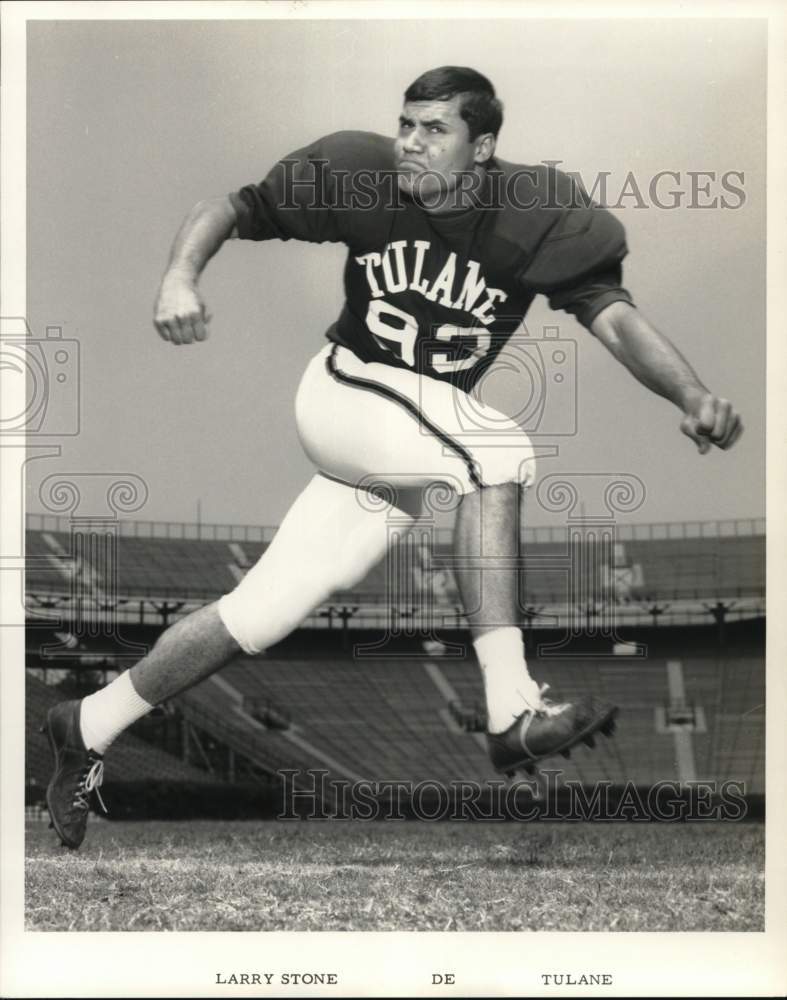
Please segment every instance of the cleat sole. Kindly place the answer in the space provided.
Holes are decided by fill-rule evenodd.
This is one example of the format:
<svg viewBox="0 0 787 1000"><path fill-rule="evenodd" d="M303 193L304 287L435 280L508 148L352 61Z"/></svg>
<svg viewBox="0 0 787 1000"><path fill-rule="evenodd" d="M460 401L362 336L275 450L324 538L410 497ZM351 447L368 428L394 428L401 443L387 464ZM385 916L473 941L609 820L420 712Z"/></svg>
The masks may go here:
<svg viewBox="0 0 787 1000"><path fill-rule="evenodd" d="M509 775L511 766L517 769L526 771L530 776L537 772L535 765L558 754L570 759L570 750L582 742L592 750L596 745L594 734L600 731L605 737L610 738L616 729L616 717L619 711L618 706L613 706L599 724L595 723L586 728L584 732L578 734L566 745L562 748L557 748L548 755L537 758L524 758L520 761L513 762L506 771L502 768L497 768L498 773Z"/></svg>

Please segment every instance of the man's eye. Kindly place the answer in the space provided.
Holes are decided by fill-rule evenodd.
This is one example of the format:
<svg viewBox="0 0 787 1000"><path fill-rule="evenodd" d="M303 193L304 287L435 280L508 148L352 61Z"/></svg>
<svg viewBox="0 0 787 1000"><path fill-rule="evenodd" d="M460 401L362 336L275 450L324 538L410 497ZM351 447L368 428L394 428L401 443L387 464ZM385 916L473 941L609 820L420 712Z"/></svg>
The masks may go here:
<svg viewBox="0 0 787 1000"><path fill-rule="evenodd" d="M431 132L441 133L444 131L442 127L438 126L432 126L430 129Z"/></svg>

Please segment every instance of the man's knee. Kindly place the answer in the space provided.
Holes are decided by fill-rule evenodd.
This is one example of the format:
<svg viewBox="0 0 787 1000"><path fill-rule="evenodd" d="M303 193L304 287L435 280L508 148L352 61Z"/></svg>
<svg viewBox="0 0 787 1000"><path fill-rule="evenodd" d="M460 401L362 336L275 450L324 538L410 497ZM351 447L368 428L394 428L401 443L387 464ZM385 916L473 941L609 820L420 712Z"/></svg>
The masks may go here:
<svg viewBox="0 0 787 1000"><path fill-rule="evenodd" d="M230 592L222 597L217 604L219 615L226 629L246 654L253 655L261 652L277 641L298 625L303 618L331 597L337 591L348 590L357 585L370 570L367 562L349 549L338 558L335 553L321 552L317 545L305 565L291 565L275 574L258 565Z"/></svg>
<svg viewBox="0 0 787 1000"><path fill-rule="evenodd" d="M525 489L533 485L536 475L536 459L528 438L524 434L521 441L518 437L516 443L499 447L491 446L478 451L478 465L480 485L485 487L501 485L508 483L515 483ZM476 489L479 483L475 483Z"/></svg>
<svg viewBox="0 0 787 1000"><path fill-rule="evenodd" d="M260 611L248 598L247 594L241 593L237 589L223 596L217 603L218 612L224 626L243 652L249 655L254 655L263 651L265 647L259 626L260 620Z"/></svg>

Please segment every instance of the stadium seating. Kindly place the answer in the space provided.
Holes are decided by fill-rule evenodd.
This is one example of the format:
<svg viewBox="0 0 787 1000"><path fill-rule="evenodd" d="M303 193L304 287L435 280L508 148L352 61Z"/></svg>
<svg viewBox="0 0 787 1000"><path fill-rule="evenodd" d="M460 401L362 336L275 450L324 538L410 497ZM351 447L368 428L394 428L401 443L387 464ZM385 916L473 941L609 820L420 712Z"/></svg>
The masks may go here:
<svg viewBox="0 0 787 1000"><path fill-rule="evenodd" d="M235 550L225 541L124 536L116 539L117 572L120 590L124 596L158 596L198 594L221 594L233 588L245 569L257 561L265 547L265 543L253 542L234 543ZM26 536L27 555L37 557L28 568L27 589L60 590L67 588L69 568L64 559L62 571L57 570L58 551L72 553L73 541L66 533L27 531ZM93 566L93 570L100 574L107 572L105 567Z"/></svg>
<svg viewBox="0 0 787 1000"><path fill-rule="evenodd" d="M339 777L449 781L494 778L481 740L452 723L446 698L431 679L421 660L279 660L263 658L238 660L223 671L221 689L207 681L188 695L215 711L244 738L254 735L270 761L289 761L292 767L326 767ZM532 673L562 698L577 698L588 692L622 706L615 740L601 740L595 753L579 747L568 762L558 758L553 766L563 771L563 780L649 783L681 779L673 733L657 729L657 710L665 708L669 699L665 659L651 659L641 662L606 660L566 661L548 659L532 662ZM764 669L762 659L745 660L737 681L738 661L726 665L700 658L684 662L687 701L703 710L708 731L692 734L698 780L745 780L747 791L760 792L764 789L763 689ZM311 754L292 744L286 734L254 728L235 710L242 698L268 698L291 714L294 733L302 735L312 749ZM433 663L463 705L483 705L483 690L478 666L472 661L440 661Z"/></svg>
<svg viewBox="0 0 787 1000"><path fill-rule="evenodd" d="M452 703L483 716L483 687L476 660L424 655L417 639L396 640L393 656L352 657L352 641L335 623L332 632L303 631L265 657L238 659L219 674L177 698L176 704L189 724L269 775L280 769L327 769L333 777L446 782L494 778L480 733L463 731L450 707ZM546 656L530 637L529 660L533 674L562 699L592 693L622 706L615 740L600 740L595 753L580 746L569 759L554 761L566 780L649 783L685 777L688 757L679 758L676 735L663 723L671 706L666 662L681 659L686 707L703 723L688 740L698 780L744 781L747 792L764 793L764 664L762 635L754 631L749 642L730 620L725 630L653 628L647 635L651 654L643 659L615 659L602 644L579 656ZM630 598L643 604L695 599L707 622L717 601L734 609L736 598L764 595L765 538L718 534L714 537L628 539L617 556L636 571ZM117 539L117 570L120 595L151 601L203 601L227 591L260 556L268 542L146 536L124 533ZM64 531L30 530L26 534L28 564L26 588L31 600L28 667L47 666L36 651L57 640L33 617L33 609L50 595L67 595L78 573L82 589L106 585L107 566L74 563L71 536ZM131 773L139 780L216 781L204 771L127 734L108 757L107 782ZM536 605L564 602L571 596L566 546L553 540L533 542L527 549L526 600ZM46 743L35 731L47 706L62 696L30 674L28 678L28 786L45 786L50 767ZM384 559L353 591L333 596L334 606L384 608L396 601L388 593L389 565ZM433 596L445 612L457 601L455 581L440 568L450 565L450 550L441 543L431 565L443 577ZM95 649L112 667L112 636L79 635L73 657L75 666ZM269 703L292 724L282 729L268 728L249 711L255 703ZM409 558L412 592L397 610L403 615L425 577L418 561ZM128 636L152 645L158 626L130 624Z"/></svg>
<svg viewBox="0 0 787 1000"><path fill-rule="evenodd" d="M682 539L666 539L626 542L626 552L628 560L642 565L644 578L642 592L645 597L684 597L695 598L749 596L762 594L764 590L765 540L763 536Z"/></svg>
<svg viewBox="0 0 787 1000"><path fill-rule="evenodd" d="M217 676L184 693L176 702L187 721L269 773L284 769L326 769L334 778L452 782L494 778L480 734L463 732L452 719L446 690L467 706L483 707L483 689L478 666L472 661L377 660L280 660L263 658L236 660ZM558 757L548 768L562 771L562 781L650 784L681 779L673 734L657 727L657 712L668 704L666 660L654 658L640 662L607 660L564 661L531 659L531 672L561 698L577 698L588 692L622 706L615 740L600 740L594 753L580 746L568 761ZM764 792L764 665L761 657L719 660L698 656L683 661L686 702L701 709L706 729L691 735L697 780L742 781L748 793ZM136 779L209 780L205 772L126 733L108 757L107 782L133 774ZM47 708L63 695L28 674L27 715L27 785L45 786L50 766L47 743L35 732ZM267 729L244 711L244 699L269 700L292 716L292 726L286 731ZM424 664L438 670L446 689L439 689Z"/></svg>
<svg viewBox="0 0 787 1000"><path fill-rule="evenodd" d="M487 776L491 773L485 757L473 739L450 730L439 714L447 706L417 661L355 662L348 660L278 662L264 659L238 661L225 670L224 678L245 695L267 694L291 713L296 730L326 758L337 762L346 776L372 779L447 780Z"/></svg>
<svg viewBox="0 0 787 1000"><path fill-rule="evenodd" d="M742 657L719 660L713 658L688 660L684 665L687 678L687 697L704 706L708 722L708 732L695 737L697 769L712 779L744 781L748 792L764 793L765 733L765 671L761 657Z"/></svg>
<svg viewBox="0 0 787 1000"><path fill-rule="evenodd" d="M626 564L641 569L641 581L632 590L633 599L727 598L761 596L764 592L765 539L756 536L647 539L627 541L624 546ZM124 534L117 539L117 564L120 592L125 596L218 595L232 588L245 570L259 558L267 543L130 536ZM527 600L534 603L555 603L569 600L570 560L566 544L539 541L526 547L525 583ZM64 590L74 569L56 553L72 553L73 541L65 532L26 531L27 554L31 559L26 587L32 591ZM389 598L388 569L384 559L356 589L336 596L336 600L357 603L359 599L379 601ZM438 589L435 596L439 604L456 602L456 586L450 578L447 585ZM449 551L442 544L433 555L435 567L450 561ZM106 569L95 565L91 568L100 576ZM413 593L418 593L418 580L413 580Z"/></svg>
<svg viewBox="0 0 787 1000"><path fill-rule="evenodd" d="M262 769L270 773L283 769L298 769L304 771L319 765L312 756L304 754L278 730L268 730L248 716L240 712L241 704L226 691L226 686L209 679L180 696L175 702L187 721L228 746Z"/></svg>

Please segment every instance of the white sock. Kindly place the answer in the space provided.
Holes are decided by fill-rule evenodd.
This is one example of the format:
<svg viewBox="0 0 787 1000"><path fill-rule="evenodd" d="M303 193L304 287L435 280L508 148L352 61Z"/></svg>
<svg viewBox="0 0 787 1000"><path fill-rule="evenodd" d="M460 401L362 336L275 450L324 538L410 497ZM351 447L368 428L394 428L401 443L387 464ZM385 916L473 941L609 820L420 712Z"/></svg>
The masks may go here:
<svg viewBox="0 0 787 1000"><path fill-rule="evenodd" d="M512 626L498 628L482 635L473 641L483 673L488 715L488 732L493 733L503 732L527 708L537 708L541 702L539 685L530 677L525 659L523 637L520 629Z"/></svg>
<svg viewBox="0 0 787 1000"><path fill-rule="evenodd" d="M129 726L138 719L150 712L153 706L139 696L133 687L130 676L130 671L125 671L107 686L82 700L80 716L80 728L83 741L86 747L102 755L111 743Z"/></svg>

